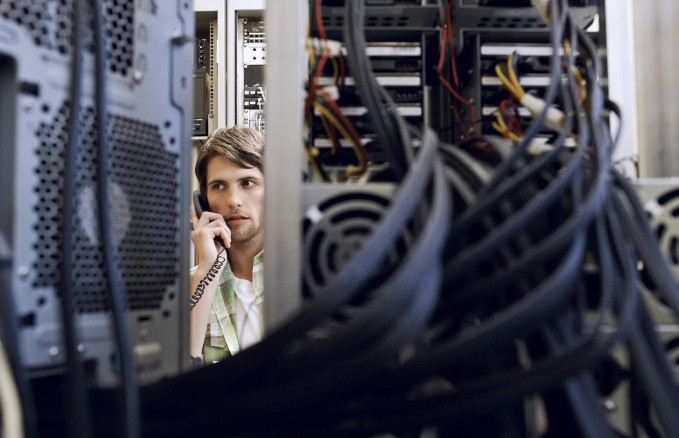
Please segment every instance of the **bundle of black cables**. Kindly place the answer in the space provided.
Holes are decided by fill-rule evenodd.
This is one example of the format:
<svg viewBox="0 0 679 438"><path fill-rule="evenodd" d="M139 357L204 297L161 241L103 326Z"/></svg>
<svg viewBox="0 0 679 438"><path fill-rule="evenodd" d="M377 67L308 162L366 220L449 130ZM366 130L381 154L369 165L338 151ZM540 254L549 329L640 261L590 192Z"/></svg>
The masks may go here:
<svg viewBox="0 0 679 438"><path fill-rule="evenodd" d="M611 156L618 134L610 135L607 118L620 112L601 90L602 63L589 36L575 23L566 0L551 1L552 82L543 98L547 108L556 103L564 110L563 126L551 141L551 149L541 154L530 153L530 141L545 128L546 110L533 119L522 140L508 156L488 138L469 139L497 151L500 161L479 162L457 146L442 144L430 130L408 127L374 79L365 52L363 0L346 0L345 39L349 65L379 138L399 179L398 188L378 227L351 259L296 316L258 344L221 363L141 389L144 434L170 436L213 434L224 436L366 436L388 433L398 436L418 436L425 430L440 436L617 436L601 404L600 375L615 348L623 349L632 365L629 377L636 394L648 401L657 421L641 424L648 432L679 437L679 399L665 352L643 300L637 263L641 259L662 296L679 316L679 290L663 259L632 186L611 167ZM384 263L397 240L407 230L413 242L398 263ZM581 100L573 70L577 55L584 61L587 98ZM643 422L631 415L631 431ZM566 40L571 49L559 55Z"/></svg>

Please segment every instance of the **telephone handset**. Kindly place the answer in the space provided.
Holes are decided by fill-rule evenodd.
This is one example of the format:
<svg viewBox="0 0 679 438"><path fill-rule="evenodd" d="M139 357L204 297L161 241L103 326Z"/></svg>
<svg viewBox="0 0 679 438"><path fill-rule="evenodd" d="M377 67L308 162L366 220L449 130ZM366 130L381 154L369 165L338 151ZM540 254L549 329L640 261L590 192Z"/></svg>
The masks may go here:
<svg viewBox="0 0 679 438"><path fill-rule="evenodd" d="M204 211L211 211L208 203L206 199L201 195L200 190L195 190L193 193L193 205L197 215L199 219ZM214 239L224 248L226 248L223 241L219 236Z"/></svg>

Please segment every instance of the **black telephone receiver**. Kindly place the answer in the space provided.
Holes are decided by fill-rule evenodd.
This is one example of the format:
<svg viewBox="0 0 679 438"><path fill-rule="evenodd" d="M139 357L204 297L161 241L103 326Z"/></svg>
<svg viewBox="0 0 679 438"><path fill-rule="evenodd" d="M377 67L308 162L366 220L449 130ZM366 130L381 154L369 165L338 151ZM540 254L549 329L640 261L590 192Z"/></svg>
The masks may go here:
<svg viewBox="0 0 679 438"><path fill-rule="evenodd" d="M211 211L208 203L206 199L201 195L200 190L195 190L192 197L193 199L193 205L197 215L199 219L204 211ZM221 237L216 237L215 239L223 248L227 248L226 247Z"/></svg>
<svg viewBox="0 0 679 438"><path fill-rule="evenodd" d="M193 204L197 214L199 219L204 211L211 211L207 202L201 194L199 189L193 192Z"/></svg>

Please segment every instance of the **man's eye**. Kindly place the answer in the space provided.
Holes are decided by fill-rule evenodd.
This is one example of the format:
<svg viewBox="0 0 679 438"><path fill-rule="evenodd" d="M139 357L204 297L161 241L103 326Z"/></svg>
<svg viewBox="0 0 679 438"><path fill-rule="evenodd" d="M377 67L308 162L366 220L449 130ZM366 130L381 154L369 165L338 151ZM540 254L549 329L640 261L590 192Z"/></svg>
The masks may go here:
<svg viewBox="0 0 679 438"><path fill-rule="evenodd" d="M251 187L255 185L255 183L253 181L249 180L244 180L242 183L243 186L246 187Z"/></svg>

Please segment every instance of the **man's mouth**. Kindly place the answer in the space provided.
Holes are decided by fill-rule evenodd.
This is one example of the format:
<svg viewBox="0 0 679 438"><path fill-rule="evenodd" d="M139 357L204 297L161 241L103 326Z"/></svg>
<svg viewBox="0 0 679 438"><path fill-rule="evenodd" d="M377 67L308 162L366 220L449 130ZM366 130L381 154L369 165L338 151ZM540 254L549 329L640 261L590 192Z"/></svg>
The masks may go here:
<svg viewBox="0 0 679 438"><path fill-rule="evenodd" d="M228 217L225 219L228 225L236 225L246 221L248 218L247 216L237 215L233 215Z"/></svg>

